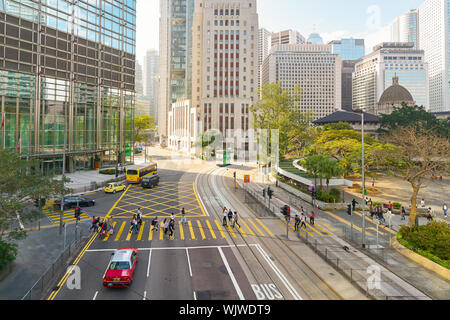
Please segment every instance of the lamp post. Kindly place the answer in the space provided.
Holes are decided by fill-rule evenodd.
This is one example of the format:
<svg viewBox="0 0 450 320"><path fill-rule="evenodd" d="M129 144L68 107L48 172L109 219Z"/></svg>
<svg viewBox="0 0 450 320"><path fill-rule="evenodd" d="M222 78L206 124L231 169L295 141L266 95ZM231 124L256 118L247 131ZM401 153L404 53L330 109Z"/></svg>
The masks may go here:
<svg viewBox="0 0 450 320"><path fill-rule="evenodd" d="M365 213L365 202L364 198L365 194L365 149L364 142L365 144L364 137L364 109L362 109L361 117L362 121L361 127L362 135L362 203L361 201L362 207L362 220L363 218L362 225L362 247L365 248L366 246L366 234Z"/></svg>

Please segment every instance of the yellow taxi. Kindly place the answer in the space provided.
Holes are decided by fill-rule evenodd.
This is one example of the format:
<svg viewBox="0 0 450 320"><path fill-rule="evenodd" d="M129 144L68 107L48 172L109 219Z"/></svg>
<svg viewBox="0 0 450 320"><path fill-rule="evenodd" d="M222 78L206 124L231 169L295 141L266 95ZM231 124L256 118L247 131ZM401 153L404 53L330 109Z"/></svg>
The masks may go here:
<svg viewBox="0 0 450 320"><path fill-rule="evenodd" d="M114 194L118 192L124 191L126 188L126 186L118 183L110 183L104 188L105 193L112 193Z"/></svg>

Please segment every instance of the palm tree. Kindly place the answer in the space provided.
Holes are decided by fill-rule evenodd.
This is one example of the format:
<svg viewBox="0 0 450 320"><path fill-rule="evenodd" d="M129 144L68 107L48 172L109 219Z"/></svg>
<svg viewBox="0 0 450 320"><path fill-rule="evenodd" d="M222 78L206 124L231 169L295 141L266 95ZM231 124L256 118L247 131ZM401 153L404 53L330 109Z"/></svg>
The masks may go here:
<svg viewBox="0 0 450 320"><path fill-rule="evenodd" d="M326 179L326 183L327 187L326 190L328 194L329 192L329 186L330 180L334 177L342 176L344 173L344 169L339 166L335 160L330 157L324 157L319 163L319 174L322 178Z"/></svg>
<svg viewBox="0 0 450 320"><path fill-rule="evenodd" d="M302 164L303 166L306 170L309 175L314 177L314 187L317 188L317 179L320 175L320 164L324 157L325 156L319 155L313 155L303 160Z"/></svg>

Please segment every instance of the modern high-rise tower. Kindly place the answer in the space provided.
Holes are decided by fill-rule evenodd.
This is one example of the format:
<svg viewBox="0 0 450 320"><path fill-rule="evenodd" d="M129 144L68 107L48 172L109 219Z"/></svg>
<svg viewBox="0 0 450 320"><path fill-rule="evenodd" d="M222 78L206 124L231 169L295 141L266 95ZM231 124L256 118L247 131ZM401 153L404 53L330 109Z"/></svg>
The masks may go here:
<svg viewBox="0 0 450 320"><path fill-rule="evenodd" d="M292 30L286 30L284 31L279 32L275 33L272 33L271 40L271 46L273 46L283 44L301 44L305 43L305 39L298 31Z"/></svg>
<svg viewBox="0 0 450 320"><path fill-rule="evenodd" d="M450 111L450 0L426 0L419 8L419 41L420 49L424 50L425 60L428 64L429 68L429 94L430 100L429 104L431 112L446 112Z"/></svg>
<svg viewBox="0 0 450 320"><path fill-rule="evenodd" d="M414 49L419 49L419 23L418 10L413 9L395 18L390 27L391 38L390 42L414 42Z"/></svg>
<svg viewBox="0 0 450 320"><path fill-rule="evenodd" d="M260 77L261 71L260 69L262 65L264 60L269 54L271 46L271 37L272 33L266 29L262 28L259 31L259 48L258 53L259 51L258 68L258 73L259 71L258 80L258 90L260 87L261 80Z"/></svg>
<svg viewBox="0 0 450 320"><path fill-rule="evenodd" d="M4 148L19 151L24 158L42 159L42 172L54 171L61 173L65 162L65 173L94 168L97 157L106 166L133 162L133 127L135 92L136 0L126 0L68 1L62 0L44 1L40 0L28 1L1 0L0 5L0 98L1 112L5 119L0 145Z"/></svg>
<svg viewBox="0 0 450 320"><path fill-rule="evenodd" d="M161 137L167 137L168 114L171 109L171 105L180 99L191 99L192 93L191 79L192 77L192 27L194 7L194 0L160 0L160 50L159 72L160 80L158 122L158 132Z"/></svg>
<svg viewBox="0 0 450 320"><path fill-rule="evenodd" d="M159 96L159 54L157 50L149 50L146 54L144 62L144 95L150 104L150 114L155 117L155 121L157 121L158 114Z"/></svg>

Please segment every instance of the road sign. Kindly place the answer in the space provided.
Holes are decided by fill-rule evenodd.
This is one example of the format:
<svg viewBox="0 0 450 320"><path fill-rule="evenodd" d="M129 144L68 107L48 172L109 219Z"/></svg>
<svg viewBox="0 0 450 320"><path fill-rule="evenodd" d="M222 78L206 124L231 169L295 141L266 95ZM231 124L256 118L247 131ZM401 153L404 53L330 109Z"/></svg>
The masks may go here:
<svg viewBox="0 0 450 320"><path fill-rule="evenodd" d="M244 183L248 184L249 182L250 184L250 175L244 175Z"/></svg>

